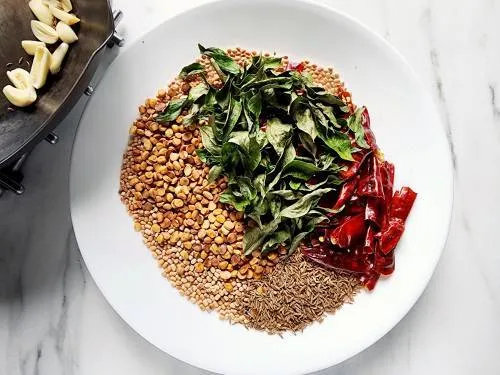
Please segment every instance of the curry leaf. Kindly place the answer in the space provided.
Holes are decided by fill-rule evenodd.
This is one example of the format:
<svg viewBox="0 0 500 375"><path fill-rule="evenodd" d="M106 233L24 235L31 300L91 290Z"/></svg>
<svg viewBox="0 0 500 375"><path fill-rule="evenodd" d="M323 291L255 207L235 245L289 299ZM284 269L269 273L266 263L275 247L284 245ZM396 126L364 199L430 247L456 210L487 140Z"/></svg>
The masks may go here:
<svg viewBox="0 0 500 375"><path fill-rule="evenodd" d="M286 200L296 200L299 198L298 193L291 190L283 189L285 190L281 190L271 191L269 194L278 196Z"/></svg>
<svg viewBox="0 0 500 375"><path fill-rule="evenodd" d="M182 97L177 99L172 99L160 115L156 117L156 122L164 123L172 121L176 119L180 114L187 100L187 97Z"/></svg>
<svg viewBox="0 0 500 375"><path fill-rule="evenodd" d="M263 69L266 70L271 69L275 69L281 66L282 62L282 58L280 57L276 57L262 56L262 61Z"/></svg>
<svg viewBox="0 0 500 375"><path fill-rule="evenodd" d="M201 53L213 59L223 72L229 73L234 75L240 73L240 66L230 57L222 49L211 47L213 48L206 48L199 44L198 46Z"/></svg>
<svg viewBox="0 0 500 375"><path fill-rule="evenodd" d="M215 165L210 170L207 179L209 184L210 184L216 181L217 178L222 174L223 170L221 166Z"/></svg>
<svg viewBox="0 0 500 375"><path fill-rule="evenodd" d="M290 140L292 135L293 127L289 124L284 124L279 118L273 118L269 120L268 119L266 131L267 138L269 142L273 147L279 156L281 156L286 146Z"/></svg>
<svg viewBox="0 0 500 375"><path fill-rule="evenodd" d="M316 156L317 152L317 147L310 135L303 132L299 132L299 139L302 144L303 147L314 157Z"/></svg>
<svg viewBox="0 0 500 375"><path fill-rule="evenodd" d="M328 134L323 130L318 131L318 135L321 139L328 147L334 151L344 160L350 161L354 161L352 154L352 148L350 138L345 134L338 131L332 131Z"/></svg>
<svg viewBox="0 0 500 375"><path fill-rule="evenodd" d="M246 169L253 172L259 165L261 160L261 145L255 136L250 136L248 144L247 156L245 165Z"/></svg>
<svg viewBox="0 0 500 375"><path fill-rule="evenodd" d="M297 218L306 215L310 211L312 206L320 199L322 195L331 191L331 188L325 188L316 190L302 197L298 201L282 210L280 216L288 218Z"/></svg>
<svg viewBox="0 0 500 375"><path fill-rule="evenodd" d="M217 145L213 131L213 129L209 126L201 126L200 130L202 141L204 148L212 154L216 154L220 153L220 146Z"/></svg>
<svg viewBox="0 0 500 375"><path fill-rule="evenodd" d="M183 79L194 75L204 73L204 69L201 63L196 62L191 64L184 67L179 74L179 78Z"/></svg>
<svg viewBox="0 0 500 375"><path fill-rule="evenodd" d="M349 117L347 124L350 130L355 134L355 138L356 142L360 147L365 148L371 148L366 142L365 137L365 133L364 129L362 125L362 115L364 111L365 107L361 107L357 109L354 115Z"/></svg>
<svg viewBox="0 0 500 375"><path fill-rule="evenodd" d="M242 109L242 105L240 101L236 100L232 100L231 110L228 119L227 123L224 130L226 135L230 135L238 121L241 115Z"/></svg>
<svg viewBox="0 0 500 375"><path fill-rule="evenodd" d="M260 115L262 110L262 96L258 90L258 92L249 98L247 105L248 109L253 115L256 120L260 119Z"/></svg>
<svg viewBox="0 0 500 375"><path fill-rule="evenodd" d="M222 203L224 203L232 205L236 210L242 212L246 210L244 209L252 203L243 197L238 197L229 189L224 192L224 193L220 195L219 200Z"/></svg>
<svg viewBox="0 0 500 375"><path fill-rule="evenodd" d="M317 136L316 126L310 108L303 108L295 111L295 120L299 129L310 136L313 141Z"/></svg>
<svg viewBox="0 0 500 375"><path fill-rule="evenodd" d="M281 218L277 218L267 224L262 226L262 228L256 227L249 230L245 233L243 241L243 246L245 255L249 255L255 250L260 247L265 240L268 235L276 230L281 222Z"/></svg>
<svg viewBox="0 0 500 375"><path fill-rule="evenodd" d="M290 239L290 232L285 230L281 230L273 233L262 247L261 253L266 254L276 249L280 244L284 243Z"/></svg>
<svg viewBox="0 0 500 375"><path fill-rule="evenodd" d="M291 176L297 179L304 180L308 180L316 173L322 170L315 165L311 163L296 159L290 163L285 167L283 171L282 176L283 177Z"/></svg>
<svg viewBox="0 0 500 375"><path fill-rule="evenodd" d="M201 83L191 88L188 95L188 100L193 103L204 96L208 93L209 89L205 84Z"/></svg>

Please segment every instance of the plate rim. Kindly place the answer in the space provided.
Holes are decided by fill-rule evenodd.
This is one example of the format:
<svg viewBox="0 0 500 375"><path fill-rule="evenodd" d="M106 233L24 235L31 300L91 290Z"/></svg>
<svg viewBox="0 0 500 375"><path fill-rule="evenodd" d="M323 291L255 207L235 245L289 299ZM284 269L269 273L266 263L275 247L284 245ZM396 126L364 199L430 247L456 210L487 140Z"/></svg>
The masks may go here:
<svg viewBox="0 0 500 375"><path fill-rule="evenodd" d="M309 365L308 373L319 371L329 368L357 355L372 346L398 325L407 315L426 290L440 260L448 241L454 209L454 199L455 169L453 165L450 142L447 136L442 117L434 100L413 68L399 50L374 30L353 16L333 6L321 3L315 0L288 0L287 3L295 7L307 5L326 12L333 13L362 29L396 56L409 72L426 98L432 112L436 114L437 132L446 144L446 153L443 149L443 157L446 157L450 178L447 182L449 193L447 205L448 214L446 222L443 226L443 235L440 239L439 253L432 266L432 270L426 278L422 288L415 294L411 304L407 305L400 317L395 321L393 325L375 337L368 340L368 344L350 352L328 363L315 364ZM178 353L174 354L166 351L150 339L149 335L145 333L132 322L126 319L118 307L112 304L107 292L97 281L90 265L85 256L78 246L80 253L91 276L106 302L127 325L146 341L164 353L180 361L200 369L220 373L225 370L220 367L215 367L211 364L196 360L196 356L186 357ZM154 33L165 24L177 18L182 17L192 12L196 12L203 8L209 8L215 6L242 4L271 3L282 4L282 0L209 0L211 1L188 8L165 19L143 34L127 47L112 63L108 69L135 45L140 43L140 39ZM75 226L73 196L74 152L80 130L80 124L84 118L87 106L93 100L92 96L85 106L84 111L79 121L73 142L70 157L69 195L70 203L70 212L75 238L78 245L78 235ZM299 372L288 372L288 374L299 374Z"/></svg>

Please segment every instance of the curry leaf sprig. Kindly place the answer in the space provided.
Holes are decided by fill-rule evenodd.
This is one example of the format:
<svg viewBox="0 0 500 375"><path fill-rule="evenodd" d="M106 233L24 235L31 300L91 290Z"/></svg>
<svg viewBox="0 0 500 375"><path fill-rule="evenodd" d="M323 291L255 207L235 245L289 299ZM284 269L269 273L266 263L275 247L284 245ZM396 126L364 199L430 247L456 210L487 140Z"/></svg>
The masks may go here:
<svg viewBox="0 0 500 375"><path fill-rule="evenodd" d="M163 112L156 119L160 122L172 122L182 113L187 113L183 118L183 124L203 123L200 129L203 146L198 152L200 159L211 167L209 180L213 181L222 175L228 177L228 188L220 197L220 201L231 205L255 223L254 227L247 231L244 238L244 250L247 255L256 249L266 254L283 244L291 254L304 238L319 224L327 220L328 209L320 207L318 203L322 197L338 188L342 181L338 173L346 168L346 163L354 160L352 155L367 146L361 119L362 108L351 114L346 104L339 98L313 83L310 76L293 70L276 71L283 64L280 57L255 56L247 66L241 67L221 49L199 46L200 53L206 55L223 83L221 88L212 87L207 80L201 63L194 63L184 67L180 73L180 78L201 77L203 82L192 88L187 96L171 100Z"/></svg>

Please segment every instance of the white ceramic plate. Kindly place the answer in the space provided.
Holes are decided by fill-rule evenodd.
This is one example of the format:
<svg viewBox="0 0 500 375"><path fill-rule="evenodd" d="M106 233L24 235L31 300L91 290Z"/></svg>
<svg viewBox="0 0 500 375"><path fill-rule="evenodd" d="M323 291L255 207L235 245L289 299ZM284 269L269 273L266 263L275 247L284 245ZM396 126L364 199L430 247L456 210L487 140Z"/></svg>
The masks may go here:
<svg viewBox="0 0 500 375"><path fill-rule="evenodd" d="M446 240L452 205L452 171L448 145L436 111L412 70L399 54L381 38L353 19L336 11L306 2L287 1L234 0L207 4L166 21L118 57L94 94L81 121L73 152L71 176L71 206L74 229L84 259L92 276L108 301L123 319L142 336L162 350L195 366L226 374L301 374L325 368L349 358L377 341L401 320L421 294L430 279ZM335 66L342 75L356 102L368 106L379 145L396 167L396 186L407 184L419 193L404 236L397 249L396 270L392 277L379 283L373 293L362 292L353 305L346 306L321 324L314 324L299 335L272 336L222 322L215 315L202 312L177 293L161 275L155 262L137 234L118 196L120 164L128 136L128 128L137 115L137 106L176 76L180 68L196 58L198 41L207 46L232 47L236 46L288 55L294 60L309 59L323 66Z"/></svg>

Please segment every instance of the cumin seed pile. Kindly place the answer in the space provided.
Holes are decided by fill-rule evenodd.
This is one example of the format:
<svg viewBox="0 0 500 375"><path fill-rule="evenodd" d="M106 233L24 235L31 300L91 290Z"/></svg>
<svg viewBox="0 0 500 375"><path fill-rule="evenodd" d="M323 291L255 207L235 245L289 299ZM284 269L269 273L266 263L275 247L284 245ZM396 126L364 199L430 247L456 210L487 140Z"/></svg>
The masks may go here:
<svg viewBox="0 0 500 375"><path fill-rule="evenodd" d="M314 321L321 321L325 318L327 313L333 313L345 303L352 303L354 295L362 288L358 279L351 275L324 269L305 260L301 251L297 251L293 256L277 265L272 273L258 281L251 281L248 286L249 290L239 301L241 312L247 319L249 327L273 334L289 331L296 332L301 331Z"/></svg>

